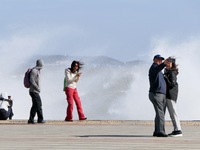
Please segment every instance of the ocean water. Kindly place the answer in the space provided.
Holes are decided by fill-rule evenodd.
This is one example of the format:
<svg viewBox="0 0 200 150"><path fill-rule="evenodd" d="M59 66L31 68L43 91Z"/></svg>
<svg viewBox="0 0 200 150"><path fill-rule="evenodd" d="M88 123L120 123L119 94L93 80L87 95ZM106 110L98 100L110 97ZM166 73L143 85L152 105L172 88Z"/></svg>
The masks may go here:
<svg viewBox="0 0 200 150"><path fill-rule="evenodd" d="M84 67L82 71L82 75L77 86L85 114L90 120L153 120L155 116L155 113L152 105L148 98L149 81L148 80L148 71L152 61L152 56L159 53L165 57L172 56L176 56L179 69L178 81L179 85L179 93L177 107L178 112L181 120L199 120L200 113L199 106L200 102L198 97L200 81L199 78L199 58L200 53L199 48L200 46L199 37L179 44L163 39L159 40L155 40L152 49L149 54L149 58L145 60L141 60L124 62L111 58L103 56L95 57L49 56L50 55L42 56L32 55L36 53L24 54L23 57L18 53L11 53L5 50L0 53L3 56L0 61L1 65L0 80L0 90L8 92L14 100L14 104L13 109L15 114L14 119L28 119L31 106L31 99L27 89L23 87L23 76L28 67L32 67L35 66L35 62L38 58L42 58L45 63L44 67L41 71L41 89L41 96L43 104L43 110L45 119L50 120L64 120L65 117L67 104L65 94L63 90L64 69L70 67L71 62L75 59L80 60L85 63ZM74 106L74 119L78 119L76 108ZM170 119L168 113L166 113L166 119Z"/></svg>
<svg viewBox="0 0 200 150"><path fill-rule="evenodd" d="M84 63L84 67L82 71L82 75L77 86L85 114L88 118L93 120L126 119L147 119L152 109L147 96L148 90L148 81L147 70L149 66L144 61L121 62L108 57L87 57L77 58L61 56L40 56L45 62L44 68L41 71L41 96L43 104L43 110L45 119L52 120L61 120L65 118L67 103L65 94L63 91L64 70L70 66L73 59L81 59ZM26 69L35 65L35 61L38 57L35 57L26 62L22 62L18 68L12 70L6 74L1 74L1 89L11 95L14 101L13 109L15 114L14 118L19 119L24 119L28 118L31 105L31 99L27 90L23 85L23 77ZM74 107L74 119L79 119L76 111L76 107ZM139 111L144 108L145 112Z"/></svg>

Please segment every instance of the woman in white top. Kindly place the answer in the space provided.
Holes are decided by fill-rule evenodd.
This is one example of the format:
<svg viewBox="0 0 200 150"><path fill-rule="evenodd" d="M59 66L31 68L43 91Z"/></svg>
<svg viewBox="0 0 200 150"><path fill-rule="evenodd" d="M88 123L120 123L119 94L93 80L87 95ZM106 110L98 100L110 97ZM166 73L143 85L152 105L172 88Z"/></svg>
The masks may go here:
<svg viewBox="0 0 200 150"><path fill-rule="evenodd" d="M73 121L73 114L74 101L76 105L79 118L79 120L85 120L87 119L84 114L82 107L81 101L77 91L76 85L81 75L81 73L79 71L82 67L83 64L78 61L76 61L74 60L71 65L71 68L69 68L65 69L65 77L66 81L65 88L66 100L67 98L68 106L66 112L66 116L65 121Z"/></svg>

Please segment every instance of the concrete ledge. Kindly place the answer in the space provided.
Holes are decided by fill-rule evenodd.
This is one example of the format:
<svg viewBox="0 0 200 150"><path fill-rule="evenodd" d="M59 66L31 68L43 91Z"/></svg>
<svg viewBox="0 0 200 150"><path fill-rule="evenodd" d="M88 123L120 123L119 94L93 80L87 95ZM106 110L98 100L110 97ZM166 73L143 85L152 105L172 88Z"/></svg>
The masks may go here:
<svg viewBox="0 0 200 150"><path fill-rule="evenodd" d="M154 123L154 121L150 120L85 120L83 121L75 120L72 122L67 122L60 120L47 120L45 124L46 125L63 125L68 124L77 125L81 124L90 125L109 125L114 124L131 125L153 125ZM27 124L27 120L22 120L18 119L16 120L0 120L0 125L2 124L13 125L17 124L21 125L23 124ZM198 126L200 125L200 121L198 120L192 120L190 121L181 121L181 125ZM166 125L172 125L171 121L166 121Z"/></svg>

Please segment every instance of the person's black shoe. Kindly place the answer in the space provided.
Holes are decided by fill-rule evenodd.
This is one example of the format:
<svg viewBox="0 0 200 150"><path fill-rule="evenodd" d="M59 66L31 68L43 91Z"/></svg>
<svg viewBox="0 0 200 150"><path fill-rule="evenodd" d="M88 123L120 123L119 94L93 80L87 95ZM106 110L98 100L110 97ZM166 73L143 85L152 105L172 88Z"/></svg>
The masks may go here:
<svg viewBox="0 0 200 150"><path fill-rule="evenodd" d="M73 122L73 120L66 120L65 118L65 122Z"/></svg>
<svg viewBox="0 0 200 150"><path fill-rule="evenodd" d="M43 120L42 121L38 121L37 123L41 123L42 124L47 122Z"/></svg>
<svg viewBox="0 0 200 150"><path fill-rule="evenodd" d="M154 137L158 135L157 134L155 131L153 134Z"/></svg>
<svg viewBox="0 0 200 150"><path fill-rule="evenodd" d="M83 119L78 119L81 120L87 120L87 118L81 118Z"/></svg>
<svg viewBox="0 0 200 150"><path fill-rule="evenodd" d="M182 131L180 130L176 131L171 132L173 133L168 134L168 136L173 137L178 137L182 136Z"/></svg>
<svg viewBox="0 0 200 150"><path fill-rule="evenodd" d="M35 122L33 121L28 120L28 124L35 124Z"/></svg>
<svg viewBox="0 0 200 150"><path fill-rule="evenodd" d="M166 134L158 134L157 137L168 137L168 135Z"/></svg>
<svg viewBox="0 0 200 150"><path fill-rule="evenodd" d="M156 137L168 137L168 135L163 133L155 133L154 131L153 136Z"/></svg>

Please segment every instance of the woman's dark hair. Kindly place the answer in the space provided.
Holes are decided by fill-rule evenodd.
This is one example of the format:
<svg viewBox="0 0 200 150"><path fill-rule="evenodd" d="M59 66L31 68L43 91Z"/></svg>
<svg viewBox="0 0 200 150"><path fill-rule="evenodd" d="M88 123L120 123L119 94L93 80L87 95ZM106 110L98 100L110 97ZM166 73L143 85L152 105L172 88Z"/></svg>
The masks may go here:
<svg viewBox="0 0 200 150"><path fill-rule="evenodd" d="M176 66L178 66L175 61L175 58L173 62L172 60L172 69L171 67L172 70L177 72L178 75L179 71L178 73L178 67Z"/></svg>
<svg viewBox="0 0 200 150"><path fill-rule="evenodd" d="M81 70L84 64L82 62L74 60L71 64L71 69L70 67L71 71L72 71L76 64L78 64L78 68L77 72L79 72L80 68Z"/></svg>

